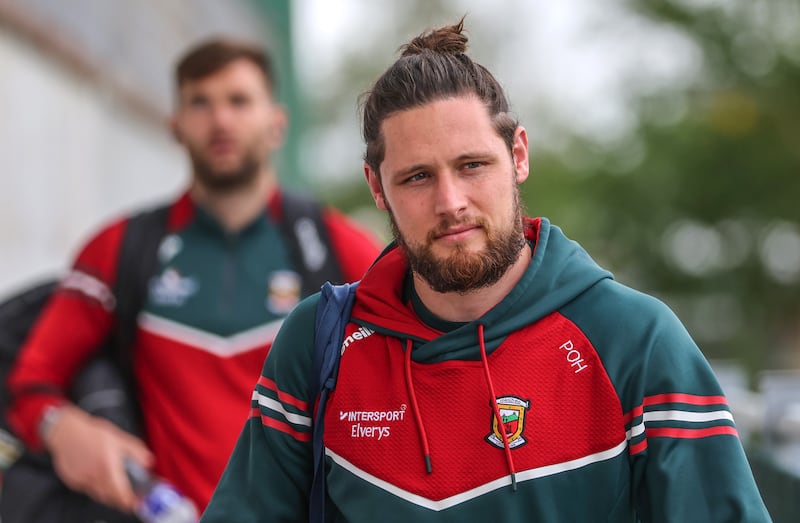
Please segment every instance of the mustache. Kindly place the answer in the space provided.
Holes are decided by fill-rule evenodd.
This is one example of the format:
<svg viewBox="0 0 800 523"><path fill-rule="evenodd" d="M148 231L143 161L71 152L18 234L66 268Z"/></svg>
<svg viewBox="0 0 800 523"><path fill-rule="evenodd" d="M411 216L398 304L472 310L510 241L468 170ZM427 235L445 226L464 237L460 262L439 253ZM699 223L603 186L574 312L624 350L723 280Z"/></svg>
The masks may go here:
<svg viewBox="0 0 800 523"><path fill-rule="evenodd" d="M427 237L428 242L432 242L439 236L446 234L452 229L460 227L475 227L486 228L486 222L483 218L477 217L468 217L466 218L458 218L460 219L446 218L442 219L433 229L428 232Z"/></svg>
<svg viewBox="0 0 800 523"><path fill-rule="evenodd" d="M221 141L226 142L233 142L235 139L235 135L226 131L216 131L211 134L206 142L210 144L212 143Z"/></svg>

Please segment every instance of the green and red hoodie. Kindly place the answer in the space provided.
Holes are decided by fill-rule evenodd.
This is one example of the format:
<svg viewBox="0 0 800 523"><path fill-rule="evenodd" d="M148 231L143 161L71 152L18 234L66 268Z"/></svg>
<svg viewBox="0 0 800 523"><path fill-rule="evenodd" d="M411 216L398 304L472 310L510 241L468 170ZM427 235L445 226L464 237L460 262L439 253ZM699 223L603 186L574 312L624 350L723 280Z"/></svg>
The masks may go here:
<svg viewBox="0 0 800 523"><path fill-rule="evenodd" d="M612 522L737 523L770 521L748 465L729 407L705 358L674 314L660 301L619 284L580 247L544 218L526 221L526 235L534 254L527 270L512 292L479 319L459 325L442 321L426 310L411 287L406 260L401 248L388 249L362 279L344 340L338 381L324 414L328 510L331 521L374 522ZM285 322L264 365L262 376L252 396L252 412L202 522L307 521L312 469L311 430L315 399L308 396L317 295L303 301Z"/></svg>

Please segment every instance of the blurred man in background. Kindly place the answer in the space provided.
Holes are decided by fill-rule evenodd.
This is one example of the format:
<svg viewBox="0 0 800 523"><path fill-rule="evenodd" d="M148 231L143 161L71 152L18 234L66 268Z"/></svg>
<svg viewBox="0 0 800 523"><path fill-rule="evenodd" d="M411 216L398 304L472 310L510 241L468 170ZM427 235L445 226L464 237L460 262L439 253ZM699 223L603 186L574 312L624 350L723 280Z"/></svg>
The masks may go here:
<svg viewBox="0 0 800 523"><path fill-rule="evenodd" d="M183 56L176 68L177 106L171 125L175 138L186 149L192 165L192 179L187 191L165 209L165 232L138 321L132 359L135 392L142 415L143 435L139 438L75 406L66 394L76 374L118 326L113 290L118 276L119 254L129 217L104 226L80 251L69 274L62 280L23 348L8 382L14 400L9 417L16 431L32 449L47 449L59 476L68 487L127 513L133 510L138 502L123 465L128 459L173 483L202 510L210 497L249 410L240 400L250 393L282 319L304 295L319 289L319 283L306 278L308 271L328 267L325 279L358 280L380 251L375 238L337 212L289 194L280 188L272 156L282 143L288 116L275 99L275 78L270 57L256 45L217 38L200 44ZM284 231L289 208L302 214Z"/></svg>

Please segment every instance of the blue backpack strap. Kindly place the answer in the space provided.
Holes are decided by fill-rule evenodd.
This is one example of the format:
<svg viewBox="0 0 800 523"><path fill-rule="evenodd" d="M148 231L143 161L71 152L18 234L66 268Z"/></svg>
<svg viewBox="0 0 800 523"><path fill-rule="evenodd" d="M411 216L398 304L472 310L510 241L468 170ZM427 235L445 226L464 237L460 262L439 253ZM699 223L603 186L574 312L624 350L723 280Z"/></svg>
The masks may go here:
<svg viewBox="0 0 800 523"><path fill-rule="evenodd" d="M335 388L340 358L340 350L346 326L349 322L358 283L337 285L326 282L322 287L316 315L315 334L315 345L312 363L312 372L309 388L309 398L312 402L318 397L318 405L312 425L312 434L314 470L309 502L309 522L314 523L325 523L326 490L325 485L325 462L323 437L324 431L324 413L329 393Z"/></svg>

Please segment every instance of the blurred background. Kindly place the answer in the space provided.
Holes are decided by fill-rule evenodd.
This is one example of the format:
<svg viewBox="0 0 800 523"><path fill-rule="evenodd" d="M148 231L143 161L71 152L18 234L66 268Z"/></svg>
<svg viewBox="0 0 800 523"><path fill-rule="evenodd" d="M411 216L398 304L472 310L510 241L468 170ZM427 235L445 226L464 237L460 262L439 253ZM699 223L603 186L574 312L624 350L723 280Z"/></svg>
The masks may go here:
<svg viewBox="0 0 800 523"><path fill-rule="evenodd" d="M313 192L388 238L384 216L375 210L363 180L357 98L397 55L398 46L423 30L455 21L464 13L473 56L494 71L509 93L512 107L531 137L532 176L522 188L529 214L548 216L624 283L660 297L677 312L714 367L727 392L763 494L777 522L800 519L800 138L800 4L795 0L563 0L559 1L397 0L0 0L0 154L5 166L0 177L0 298L66 269L77 248L104 220L175 195L187 181L188 164L165 127L173 101L172 70L176 57L201 37L228 33L261 41L271 49L279 65L279 96L292 115L288 142L279 159L282 181Z"/></svg>

